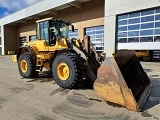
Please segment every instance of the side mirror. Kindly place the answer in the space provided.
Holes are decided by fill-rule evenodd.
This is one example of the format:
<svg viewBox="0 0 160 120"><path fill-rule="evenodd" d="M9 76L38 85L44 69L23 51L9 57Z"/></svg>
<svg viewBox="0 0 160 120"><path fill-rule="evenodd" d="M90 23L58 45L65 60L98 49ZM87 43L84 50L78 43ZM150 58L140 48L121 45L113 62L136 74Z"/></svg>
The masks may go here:
<svg viewBox="0 0 160 120"><path fill-rule="evenodd" d="M73 25L71 25L72 32L76 31L75 30Z"/></svg>

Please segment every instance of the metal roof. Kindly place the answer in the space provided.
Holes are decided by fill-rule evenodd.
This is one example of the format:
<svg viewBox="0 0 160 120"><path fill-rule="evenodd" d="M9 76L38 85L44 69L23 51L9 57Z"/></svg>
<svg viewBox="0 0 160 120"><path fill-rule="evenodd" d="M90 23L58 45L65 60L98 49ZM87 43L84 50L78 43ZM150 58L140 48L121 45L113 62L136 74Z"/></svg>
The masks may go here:
<svg viewBox="0 0 160 120"><path fill-rule="evenodd" d="M57 14L58 11L66 8L71 7L73 6L78 8L81 9L81 4L85 2L89 1L91 0L43 0L35 4L21 10L5 17L1 19L0 20L0 24L7 25L5 24L21 23L22 23L28 20L33 19L39 19L39 17L44 15L50 13L54 15L58 15Z"/></svg>

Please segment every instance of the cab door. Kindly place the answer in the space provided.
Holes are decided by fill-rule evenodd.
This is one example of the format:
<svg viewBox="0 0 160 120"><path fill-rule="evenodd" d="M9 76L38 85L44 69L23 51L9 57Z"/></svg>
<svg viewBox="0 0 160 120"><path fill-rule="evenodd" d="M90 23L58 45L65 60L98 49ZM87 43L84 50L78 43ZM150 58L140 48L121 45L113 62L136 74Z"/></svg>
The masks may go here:
<svg viewBox="0 0 160 120"><path fill-rule="evenodd" d="M39 34L40 40L44 40L46 44L45 49L44 47L45 50L43 51L48 51L49 49L49 30L48 32L49 25L49 21L43 21L39 23L39 25L40 31L39 29L40 35Z"/></svg>

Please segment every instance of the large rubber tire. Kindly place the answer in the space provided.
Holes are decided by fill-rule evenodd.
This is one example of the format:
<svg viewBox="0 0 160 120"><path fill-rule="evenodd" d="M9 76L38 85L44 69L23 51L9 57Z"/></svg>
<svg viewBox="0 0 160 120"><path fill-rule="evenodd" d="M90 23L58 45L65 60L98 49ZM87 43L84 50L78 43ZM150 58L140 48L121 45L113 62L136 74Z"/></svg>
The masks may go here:
<svg viewBox="0 0 160 120"><path fill-rule="evenodd" d="M38 73L37 73L36 69L36 65L35 65L31 56L29 53L24 53L22 54L21 54L18 60L18 69L21 76L25 78L32 78L36 77ZM23 66L27 67L25 68L27 70L23 70L24 68L21 67L25 67ZM25 65L21 65L24 64L25 63Z"/></svg>
<svg viewBox="0 0 160 120"><path fill-rule="evenodd" d="M151 58L149 57L143 57L143 61L148 62L152 61L151 60Z"/></svg>
<svg viewBox="0 0 160 120"><path fill-rule="evenodd" d="M152 53L153 52L149 51L149 55L145 57L143 57L143 61L148 62L152 61Z"/></svg>
<svg viewBox="0 0 160 120"><path fill-rule="evenodd" d="M81 57L78 55L77 54L68 52L69 53L63 53L57 56L54 60L52 66L52 73L54 77L56 83L61 87L69 89L76 88L81 82L82 84L83 79L84 71L83 63ZM58 74L59 74L58 72L58 68L59 64L62 64L60 63L66 64L68 66L69 70L69 74L68 78L67 78L64 80L61 79Z"/></svg>

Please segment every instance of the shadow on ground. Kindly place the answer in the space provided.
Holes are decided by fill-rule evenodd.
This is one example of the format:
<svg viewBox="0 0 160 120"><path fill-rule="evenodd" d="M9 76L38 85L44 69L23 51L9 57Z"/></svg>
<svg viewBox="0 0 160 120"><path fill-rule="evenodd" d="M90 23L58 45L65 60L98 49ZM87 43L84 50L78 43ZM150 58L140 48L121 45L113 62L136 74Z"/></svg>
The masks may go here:
<svg viewBox="0 0 160 120"><path fill-rule="evenodd" d="M155 78L152 76L160 76L158 75L153 75L149 76L152 86L152 89L149 97L143 109L143 111L145 111L151 108L152 108L160 103L160 78Z"/></svg>
<svg viewBox="0 0 160 120"><path fill-rule="evenodd" d="M54 81L54 79L51 72L49 71L43 71L41 72L40 72L36 78L29 79L27 82L36 82L34 81L43 82L47 82ZM84 79L79 86L78 86L74 89L81 89L85 90L86 89L93 89L93 81L85 79ZM22 77L21 79L23 79Z"/></svg>
<svg viewBox="0 0 160 120"><path fill-rule="evenodd" d="M141 110L143 111L147 111L147 110L152 108L160 103L160 75L158 74L152 74L151 72L155 71L151 69L148 69L144 68L144 70L147 74L151 74L149 75L148 76L151 82L152 88L150 95L143 109Z"/></svg>
<svg viewBox="0 0 160 120"><path fill-rule="evenodd" d="M154 71L152 69L148 69L144 68L144 70L146 73Z"/></svg>
<svg viewBox="0 0 160 120"><path fill-rule="evenodd" d="M52 75L50 71L44 71L40 72L36 78L29 79L27 82L34 82L36 81L41 82L47 82L54 81L54 77L53 79ZM23 78L22 77L22 79L23 79Z"/></svg>

